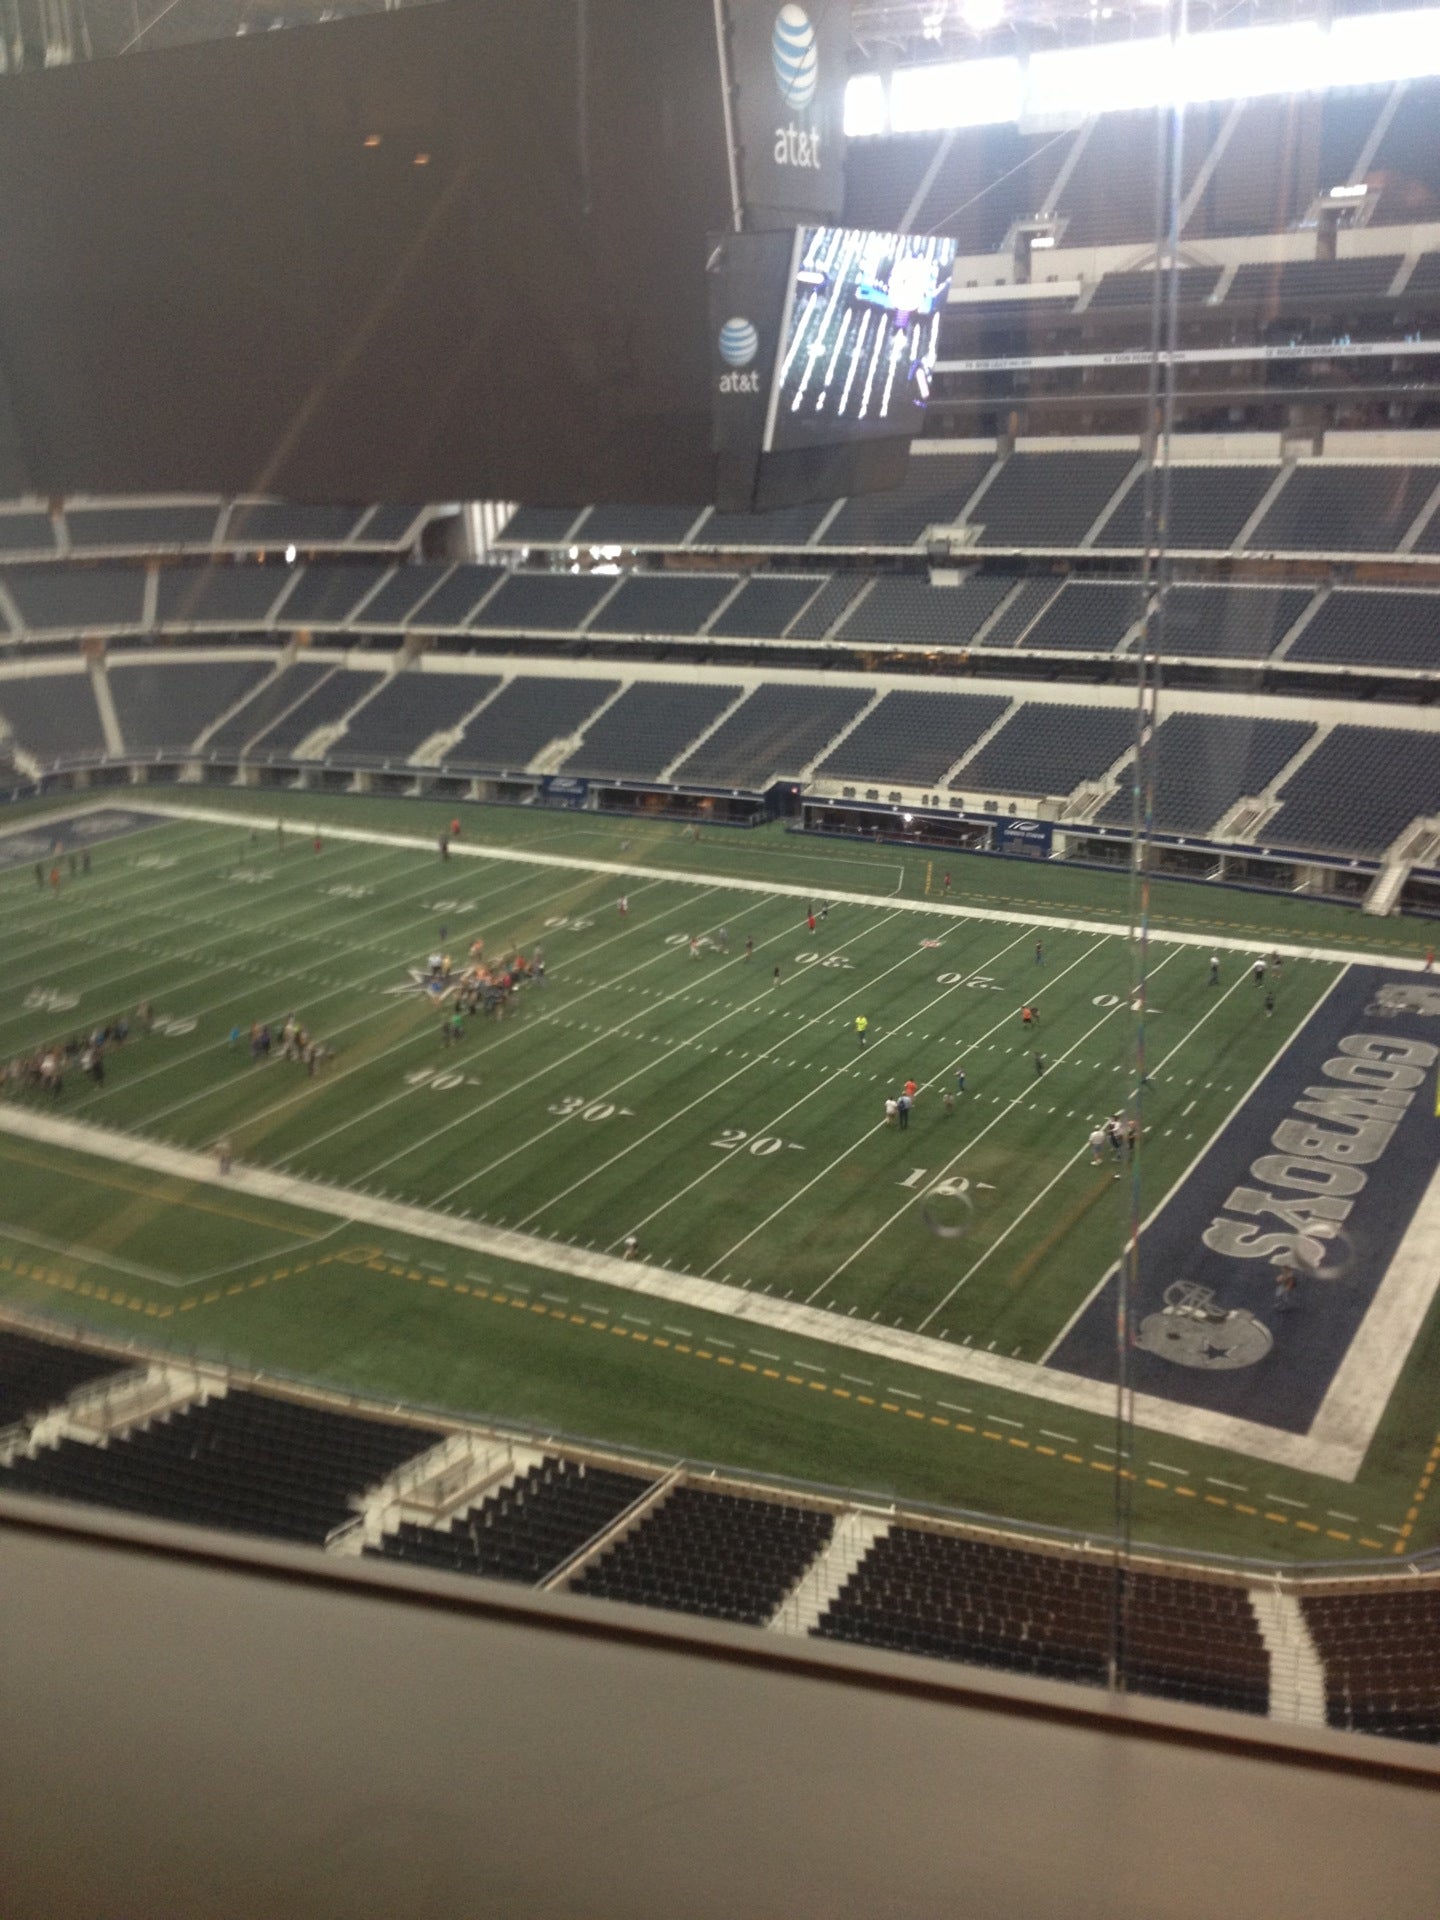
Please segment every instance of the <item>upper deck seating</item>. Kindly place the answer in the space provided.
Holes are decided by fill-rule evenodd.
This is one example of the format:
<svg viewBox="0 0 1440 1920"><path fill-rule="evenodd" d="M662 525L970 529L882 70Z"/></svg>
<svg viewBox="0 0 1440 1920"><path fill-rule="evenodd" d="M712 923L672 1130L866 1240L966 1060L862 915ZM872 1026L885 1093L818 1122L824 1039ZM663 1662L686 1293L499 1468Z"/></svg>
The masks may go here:
<svg viewBox="0 0 1440 1920"><path fill-rule="evenodd" d="M1136 464L1139 455L1132 452L1084 452L1058 451L1013 453L973 507L968 517L983 529L979 543L986 548L1076 548Z"/></svg>

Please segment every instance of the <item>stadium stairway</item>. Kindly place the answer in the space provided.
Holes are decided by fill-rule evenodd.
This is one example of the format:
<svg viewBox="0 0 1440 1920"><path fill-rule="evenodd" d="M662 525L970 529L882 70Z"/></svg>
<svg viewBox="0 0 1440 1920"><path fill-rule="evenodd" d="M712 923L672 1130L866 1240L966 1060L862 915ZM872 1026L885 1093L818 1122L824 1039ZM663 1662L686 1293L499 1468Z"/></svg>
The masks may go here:
<svg viewBox="0 0 1440 1920"><path fill-rule="evenodd" d="M1262 794L1240 799L1215 825L1211 837L1222 840L1234 839L1259 843L1261 827L1279 811L1281 790L1310 756L1316 751L1333 730L1332 725L1319 724L1312 736L1284 766Z"/></svg>
<svg viewBox="0 0 1440 1920"><path fill-rule="evenodd" d="M1018 711L1022 703L1017 700L1010 700L996 718L970 745L957 761L944 771L935 785L937 791L946 791L955 784L964 766L990 742Z"/></svg>
<svg viewBox="0 0 1440 1920"><path fill-rule="evenodd" d="M838 1518L828 1543L805 1570L767 1623L767 1629L799 1637L809 1637L831 1604L877 1542L888 1534L892 1520L872 1511L851 1508Z"/></svg>
<svg viewBox="0 0 1440 1920"><path fill-rule="evenodd" d="M297 649L291 644L282 649L276 657L272 670L258 685L246 688L231 704L214 715L192 743L192 751L203 754L210 739L221 727L238 714L253 699L266 697L277 685L295 657Z"/></svg>
<svg viewBox="0 0 1440 1920"><path fill-rule="evenodd" d="M407 764L417 768L439 767L447 753L459 744L472 720L490 704L514 681L515 675L506 673L493 686L489 686L481 699L459 716L454 726L434 733L422 740L408 756Z"/></svg>
<svg viewBox="0 0 1440 1920"><path fill-rule="evenodd" d="M622 679L608 696L586 715L581 726L570 734L553 739L538 753L533 756L526 769L528 773L542 777L555 774L562 768L567 759L581 748L588 730L607 713L610 708L623 698L634 682Z"/></svg>
<svg viewBox="0 0 1440 1920"><path fill-rule="evenodd" d="M323 760L336 743L343 738L357 714L366 706L410 664L408 658L401 656L396 664L375 674L373 684L339 718L313 730L299 741L294 750L294 757L301 760Z"/></svg>
<svg viewBox="0 0 1440 1920"><path fill-rule="evenodd" d="M1383 918L1396 911L1400 897L1414 867L1433 868L1440 860L1440 815L1418 819L1409 825L1387 853L1384 864L1369 888L1362 903L1362 913Z"/></svg>
<svg viewBox="0 0 1440 1920"><path fill-rule="evenodd" d="M547 1592L564 1590L580 1579L591 1566L651 1518L683 1481L683 1469L677 1466L655 1481L609 1525L596 1534L564 1562L554 1568L541 1584L542 1590Z"/></svg>
<svg viewBox="0 0 1440 1920"><path fill-rule="evenodd" d="M1248 1589L1249 1604L1270 1658L1269 1718L1291 1724L1321 1728L1326 1725L1326 1682L1325 1669L1298 1598L1275 1587L1254 1586Z"/></svg>
<svg viewBox="0 0 1440 1920"><path fill-rule="evenodd" d="M403 1521L434 1528L507 1487L542 1462L544 1455L537 1449L462 1430L452 1434L427 1451L401 1464L392 1475L365 1493L354 1524L335 1533L325 1544L328 1552L358 1556L399 1530Z"/></svg>
<svg viewBox="0 0 1440 1920"><path fill-rule="evenodd" d="M816 770L881 703L889 689L881 689L837 731L795 776L799 780L808 781L814 777Z"/></svg>
<svg viewBox="0 0 1440 1920"><path fill-rule="evenodd" d="M759 682L742 689L737 698L715 715L712 721L695 734L662 770L659 778L662 783L674 781L677 776L677 769L703 744L743 707L757 690Z"/></svg>
<svg viewBox="0 0 1440 1920"><path fill-rule="evenodd" d="M107 748L112 755L122 756L126 753L126 747L108 678L107 668L103 655L91 659L88 664L88 670Z"/></svg>
<svg viewBox="0 0 1440 1920"><path fill-rule="evenodd" d="M30 1426L29 1447L52 1447L67 1439L96 1444L147 1425L150 1421L208 1399L223 1396L228 1390L225 1376L219 1371L159 1362L139 1370L128 1370L75 1390L64 1402L50 1409Z"/></svg>

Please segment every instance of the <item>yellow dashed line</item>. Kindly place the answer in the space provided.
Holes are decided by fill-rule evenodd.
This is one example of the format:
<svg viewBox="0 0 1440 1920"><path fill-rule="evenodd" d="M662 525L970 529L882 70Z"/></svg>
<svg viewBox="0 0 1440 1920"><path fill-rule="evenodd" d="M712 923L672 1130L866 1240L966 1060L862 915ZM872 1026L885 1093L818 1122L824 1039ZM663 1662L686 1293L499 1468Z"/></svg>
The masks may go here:
<svg viewBox="0 0 1440 1920"><path fill-rule="evenodd" d="M356 1248L318 1255L314 1264L323 1266L338 1260L402 1278L441 1291L449 1291L601 1332L732 1368L760 1377L801 1387L870 1408L878 1406L875 1397L817 1380L810 1380L728 1356L622 1326L508 1294L428 1275L374 1258L369 1248ZM176 1307L143 1301L72 1276L0 1255L0 1269L58 1288L162 1319L253 1290L309 1270L312 1262L302 1261L203 1295L186 1298ZM1406 1523L1391 1551L1404 1554L1423 1502L1440 1467L1440 1439L1437 1435L1407 1512ZM890 1401L879 1401L879 1410L931 1425L974 1436L977 1427L960 1419L953 1421ZM987 1429L979 1429L980 1437L1052 1458L1058 1457L1056 1448ZM1131 1470L1069 1452L1060 1456L1066 1463L1134 1480L1138 1477ZM1201 1497L1196 1489L1146 1476L1143 1483L1149 1488L1191 1499ZM1258 1508L1206 1492L1204 1503L1256 1518ZM1277 1525L1294 1525L1297 1531L1319 1534L1318 1524L1267 1510L1262 1517ZM1325 1529L1325 1537L1347 1544L1357 1537L1343 1530ZM1357 1542L1371 1551L1383 1552L1386 1544L1362 1534Z"/></svg>

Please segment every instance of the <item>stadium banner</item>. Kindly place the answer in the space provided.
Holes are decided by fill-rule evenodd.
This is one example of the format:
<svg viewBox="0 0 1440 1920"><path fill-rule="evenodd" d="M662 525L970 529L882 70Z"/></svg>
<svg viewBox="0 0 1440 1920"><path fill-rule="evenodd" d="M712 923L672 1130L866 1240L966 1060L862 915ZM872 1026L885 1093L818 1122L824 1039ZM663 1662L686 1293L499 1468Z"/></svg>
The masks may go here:
<svg viewBox="0 0 1440 1920"><path fill-rule="evenodd" d="M844 196L844 105L850 25L850 0L724 0L725 69L729 84L729 123L739 195L746 225L754 228L812 218L839 218Z"/></svg>
<svg viewBox="0 0 1440 1920"><path fill-rule="evenodd" d="M1357 964L1348 968L1140 1234L1138 1284L1129 1315L1129 1383L1137 1392L1301 1434L1310 1428L1435 1179L1440 1135L1431 1088L1440 1052L1440 984ZM1117 1279L1114 1270L1046 1356L1048 1367L1111 1383L1117 1372ZM1271 970L1236 990L1252 997L1258 1020L1269 991L1283 1003L1288 981Z"/></svg>
<svg viewBox="0 0 1440 1920"><path fill-rule="evenodd" d="M571 776L554 775L544 777L541 784L543 798L547 803L574 807L583 807L588 799L589 789L589 779Z"/></svg>
<svg viewBox="0 0 1440 1920"><path fill-rule="evenodd" d="M1052 849L1053 829L1051 823L1031 818L1006 819L994 822L994 846L997 851L1048 857Z"/></svg>
<svg viewBox="0 0 1440 1920"><path fill-rule="evenodd" d="M763 233L713 234L710 239L707 267L714 451L759 460L773 372L776 364L795 236L791 229Z"/></svg>

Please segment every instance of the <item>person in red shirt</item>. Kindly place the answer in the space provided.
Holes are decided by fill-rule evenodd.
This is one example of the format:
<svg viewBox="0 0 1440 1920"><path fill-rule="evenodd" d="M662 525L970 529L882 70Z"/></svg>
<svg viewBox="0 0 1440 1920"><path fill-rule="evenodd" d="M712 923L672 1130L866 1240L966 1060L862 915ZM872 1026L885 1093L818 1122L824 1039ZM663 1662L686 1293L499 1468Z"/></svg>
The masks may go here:
<svg viewBox="0 0 1440 1920"><path fill-rule="evenodd" d="M457 817L452 819L450 826L450 834L451 838L456 838L460 837L461 829L461 820Z"/></svg>
<svg viewBox="0 0 1440 1920"><path fill-rule="evenodd" d="M812 910L807 915L807 924L809 932L813 935L816 927L816 919Z"/></svg>

